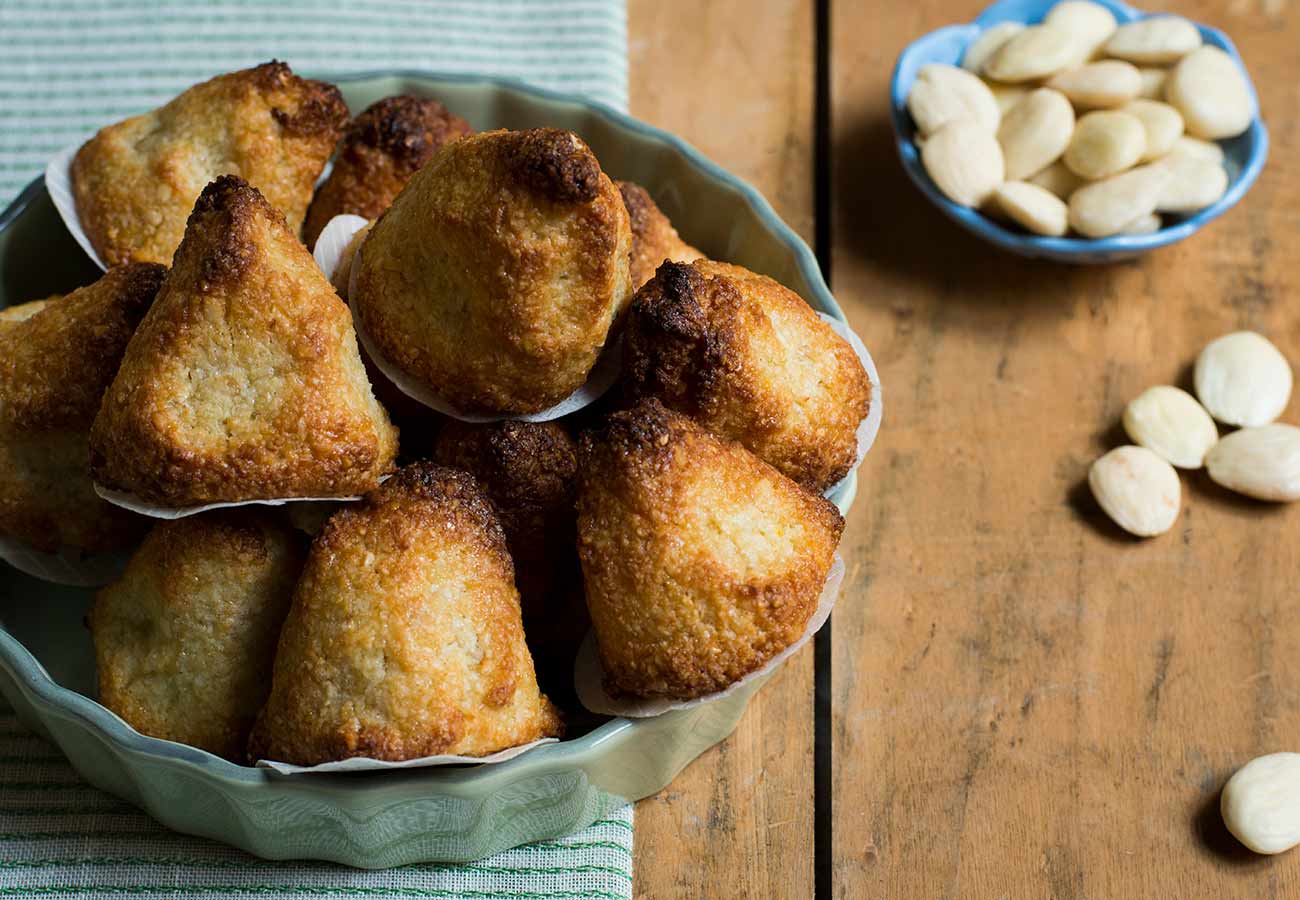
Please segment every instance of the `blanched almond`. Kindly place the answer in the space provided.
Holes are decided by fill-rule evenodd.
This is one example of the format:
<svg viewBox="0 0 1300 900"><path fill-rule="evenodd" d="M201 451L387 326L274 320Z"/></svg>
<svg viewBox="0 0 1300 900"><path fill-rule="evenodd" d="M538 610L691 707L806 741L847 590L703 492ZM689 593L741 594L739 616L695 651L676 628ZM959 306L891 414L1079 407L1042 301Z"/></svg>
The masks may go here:
<svg viewBox="0 0 1300 900"><path fill-rule="evenodd" d="M1222 164L1225 158L1224 150L1216 143L1184 135L1177 140L1169 153L1177 153L1191 156Z"/></svg>
<svg viewBox="0 0 1300 900"><path fill-rule="evenodd" d="M1001 184L994 194L994 202L1006 216L1032 233L1045 236L1063 236L1068 228L1068 210L1065 203L1051 192L1039 186L1019 181L1012 181Z"/></svg>
<svg viewBox="0 0 1300 900"><path fill-rule="evenodd" d="M1154 233L1160 230L1162 223L1161 217L1154 213L1143 216L1123 227L1119 233L1129 235L1142 235Z"/></svg>
<svg viewBox="0 0 1300 900"><path fill-rule="evenodd" d="M1005 117L1007 112L1029 94L1032 88L1028 86L1020 84L1011 85L985 80L986 84L992 93L1001 113Z"/></svg>
<svg viewBox="0 0 1300 900"><path fill-rule="evenodd" d="M941 64L927 64L920 69L908 97L908 108L921 133L928 136L949 122L967 118L991 132L996 131L1001 116L1000 111L991 91L978 77L960 68Z"/></svg>
<svg viewBox="0 0 1300 900"><path fill-rule="evenodd" d="M1183 133L1183 120L1177 110L1168 104L1154 100L1139 99L1122 106L1121 111L1134 116L1142 123L1145 135L1145 149L1141 161L1152 161L1169 153Z"/></svg>
<svg viewBox="0 0 1300 900"><path fill-rule="evenodd" d="M1042 170L1060 157L1068 145L1075 126L1074 111L1067 98L1057 91L1041 87L1033 91L1018 103L1004 116L997 135L1006 161L1006 174L1009 179L1022 180Z"/></svg>
<svg viewBox="0 0 1300 900"><path fill-rule="evenodd" d="M1047 77L1075 63L1080 50L1080 43L1069 29L1048 25L1034 25L1026 28L1003 43L984 65L984 73L993 80L1009 83L1028 81Z"/></svg>
<svg viewBox="0 0 1300 900"><path fill-rule="evenodd" d="M1168 75L1168 70L1163 68L1140 67L1139 72L1141 83L1138 96L1147 99L1159 100L1164 98L1164 85Z"/></svg>
<svg viewBox="0 0 1300 900"><path fill-rule="evenodd" d="M1245 77L1236 63L1227 53L1217 47L1205 46L1191 52L1173 68L1165 87L1167 100L1181 112L1190 135L1206 139L1223 139L1237 136L1247 130L1253 118L1254 109Z"/></svg>
<svg viewBox="0 0 1300 900"><path fill-rule="evenodd" d="M1120 173L1139 162L1145 147L1145 131L1140 120L1127 113L1115 111L1100 111L1086 114L1078 120L1075 130L1062 159L1073 172L1086 179L1097 179Z"/></svg>
<svg viewBox="0 0 1300 900"><path fill-rule="evenodd" d="M1117 60L1104 60L1060 71L1046 82L1046 86L1061 91L1076 107L1109 108L1120 106L1137 97L1141 86L1141 77L1136 67L1129 63Z"/></svg>
<svg viewBox="0 0 1300 900"><path fill-rule="evenodd" d="M1206 468L1211 479L1226 488L1260 500L1282 502L1300 500L1300 428L1278 423L1244 428L1224 436L1206 456Z"/></svg>
<svg viewBox="0 0 1300 900"><path fill-rule="evenodd" d="M1117 22L1113 14L1104 6L1085 0L1063 0L1052 7L1044 19L1044 24L1063 28L1072 33L1077 43L1076 62L1081 63L1089 59L1104 44L1117 28Z"/></svg>
<svg viewBox="0 0 1300 900"><path fill-rule="evenodd" d="M1157 15L1119 26L1103 48L1108 55L1135 63L1161 64L1174 62L1202 45L1201 33L1191 22L1180 17L1168 15Z"/></svg>
<svg viewBox="0 0 1300 900"><path fill-rule="evenodd" d="M1272 422L1280 416L1288 404L1293 382L1291 366L1274 344L1262 335L1247 330L1223 335L1206 346L1197 359L1194 372L1195 390L1200 401L1215 419L1228 425L1257 426Z"/></svg>
<svg viewBox="0 0 1300 900"><path fill-rule="evenodd" d="M1259 854L1278 854L1300 844L1300 753L1278 752L1258 757L1239 769L1228 781L1221 792L1220 809L1224 823L1230 832L1249 849Z"/></svg>
<svg viewBox="0 0 1300 900"><path fill-rule="evenodd" d="M1058 160L1028 179L1029 183L1039 186L1049 191L1062 200L1068 200L1072 193L1087 182L1074 173Z"/></svg>
<svg viewBox="0 0 1300 900"><path fill-rule="evenodd" d="M980 73L988 59L1010 38L1024 30L1025 26L1018 22L1002 22L985 29L967 48L963 56L961 66L972 73Z"/></svg>
<svg viewBox="0 0 1300 900"><path fill-rule="evenodd" d="M1169 176L1166 171L1151 165L1146 165L1088 184L1074 192L1069 199L1070 225L1085 237L1103 237L1123 232L1133 223L1153 212L1162 187Z"/></svg>
<svg viewBox="0 0 1300 900"><path fill-rule="evenodd" d="M948 198L961 205L975 207L984 203L1004 179L1004 164L1001 150L993 134L969 119L949 122L927 138L921 149L922 162L927 172L939 188Z"/></svg>
<svg viewBox="0 0 1300 900"><path fill-rule="evenodd" d="M1221 164L1178 153L1171 153L1154 164L1167 168L1171 176L1164 186L1157 201L1157 211L1170 213L1192 213L1208 207L1219 200L1227 190L1229 179L1226 171Z"/></svg>
<svg viewBox="0 0 1300 900"><path fill-rule="evenodd" d="M1094 462L1089 472L1089 486L1100 507L1123 529L1136 536L1147 537L1164 533L1173 526L1180 510L1181 490L1178 475L1170 464L1152 451L1142 447L1128 445L1116 448Z"/></svg>
<svg viewBox="0 0 1300 900"><path fill-rule="evenodd" d="M1206 453L1218 442L1218 431L1211 417L1191 395L1174 386L1162 385L1149 388L1129 403L1123 415L1123 424L1126 432L1136 443L1156 453L1174 466L1187 469L1198 469L1203 465Z"/></svg>

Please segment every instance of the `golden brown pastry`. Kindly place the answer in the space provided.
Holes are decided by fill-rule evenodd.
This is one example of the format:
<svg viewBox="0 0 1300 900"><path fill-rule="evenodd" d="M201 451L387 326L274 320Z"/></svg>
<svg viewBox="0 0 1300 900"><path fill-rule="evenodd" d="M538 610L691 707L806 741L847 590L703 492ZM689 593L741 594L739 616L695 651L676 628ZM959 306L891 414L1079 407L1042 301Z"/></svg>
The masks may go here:
<svg viewBox="0 0 1300 900"><path fill-rule="evenodd" d="M167 270L156 264L135 264L109 269L97 282L58 299L38 301L11 308L0 322L0 535L16 539L47 553L67 546L93 553L129 546L144 529L138 517L105 502L95 494L87 469L89 453L88 434L104 393L115 374L130 337L152 303Z"/></svg>
<svg viewBox="0 0 1300 900"><path fill-rule="evenodd" d="M449 419L438 432L432 454L437 462L472 473L479 482L496 509L515 568L516 584L520 592L525 630L535 655L571 657L588 628L585 606L581 601L580 576L575 548L575 499L577 468L577 444L558 422L530 423L516 420L477 425Z"/></svg>
<svg viewBox="0 0 1300 900"><path fill-rule="evenodd" d="M539 691L523 635L511 561L491 504L470 475L428 463L408 466L359 503L336 512L315 540L279 641L270 696L250 738L250 757L307 765L356 757L401 760L439 754L481 756L562 732L557 712Z"/></svg>
<svg viewBox="0 0 1300 900"><path fill-rule="evenodd" d="M578 514L579 550L606 691L609 695L690 699L717 692L759 668L801 636L821 596L844 521L832 503L803 489L737 444L717 439L691 420L652 400L611 416L602 428L584 434L580 447Z"/></svg>
<svg viewBox="0 0 1300 900"><path fill-rule="evenodd" d="M718 435L735 440L806 488L820 492L845 476L857 458L856 431L871 407L871 383L857 354L798 295L769 278L730 264L701 260L689 264L665 263L636 296L629 313L624 338L624 389L630 400L651 396L688 415Z"/></svg>
<svg viewBox="0 0 1300 900"><path fill-rule="evenodd" d="M100 591L88 620L94 641L101 702L142 734L195 746L236 762L244 762L248 732L268 693L276 644L305 555L304 539L269 512L246 508L219 510L155 525L118 581Z"/></svg>
<svg viewBox="0 0 1300 900"><path fill-rule="evenodd" d="M296 236L300 228L318 178L348 120L347 108L336 86L295 77L287 64L274 62L223 75L192 87L158 109L103 128L77 152L71 167L72 186L81 225L107 266L132 261L169 263L185 229L187 216L204 186L221 174L235 174L257 187L283 216Z"/></svg>
<svg viewBox="0 0 1300 900"><path fill-rule="evenodd" d="M96 482L160 506L179 507L215 502L294 497L329 497L362 494L393 468L398 434L373 396L357 348L351 316L309 254L259 192L235 176L222 176L203 191L157 300L131 342L91 432L91 469Z"/></svg>
<svg viewBox="0 0 1300 900"><path fill-rule="evenodd" d="M629 214L632 237L630 268L632 288L636 290L650 280L663 261L688 262L704 258L704 254L682 240L668 218L660 209L644 187L630 181L615 181Z"/></svg>
<svg viewBox="0 0 1300 900"><path fill-rule="evenodd" d="M454 140L420 170L372 229L353 264L354 289L350 301L362 329L390 364L461 412L523 414L548 409L583 384L600 353L617 310L629 294L628 256L631 237L627 213L619 194L588 147L574 134L554 129L495 131Z"/></svg>
<svg viewBox="0 0 1300 900"><path fill-rule="evenodd" d="M354 214L373 221L384 212L413 175L445 144L474 131L465 120L451 113L439 101L416 96L403 95L386 97L370 105L352 122L339 144L332 172L318 190L307 213L302 235L308 247L313 247L322 229L337 214Z"/></svg>
<svg viewBox="0 0 1300 900"><path fill-rule="evenodd" d="M22 321L33 316L54 301L60 299L60 294L42 299L31 301L0 309L0 327Z"/></svg>

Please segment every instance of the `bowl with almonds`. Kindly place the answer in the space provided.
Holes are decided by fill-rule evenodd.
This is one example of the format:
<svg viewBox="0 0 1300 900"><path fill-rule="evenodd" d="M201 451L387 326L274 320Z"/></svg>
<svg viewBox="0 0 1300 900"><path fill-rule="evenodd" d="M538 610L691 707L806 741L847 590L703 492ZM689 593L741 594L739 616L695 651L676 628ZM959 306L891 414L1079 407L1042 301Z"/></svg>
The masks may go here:
<svg viewBox="0 0 1300 900"><path fill-rule="evenodd" d="M899 155L905 171L926 197L957 223L995 245L1021 255L1072 263L1103 263L1123 259L1185 239L1237 203L1258 177L1267 157L1268 135L1260 116L1257 94L1239 54L1225 33L1176 15L1145 13L1114 0L1004 0L986 9L974 22L935 30L909 45L898 58L891 84L891 113Z"/></svg>

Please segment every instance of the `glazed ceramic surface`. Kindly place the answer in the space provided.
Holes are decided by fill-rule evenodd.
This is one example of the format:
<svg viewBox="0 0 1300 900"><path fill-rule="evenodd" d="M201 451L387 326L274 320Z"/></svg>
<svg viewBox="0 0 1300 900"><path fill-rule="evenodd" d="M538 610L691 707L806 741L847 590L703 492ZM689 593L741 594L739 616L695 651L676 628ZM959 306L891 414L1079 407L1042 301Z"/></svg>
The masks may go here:
<svg viewBox="0 0 1300 900"><path fill-rule="evenodd" d="M1165 227L1148 235L1122 235L1099 239L1038 237L1004 226L970 208L954 203L941 193L925 171L915 139L915 126L907 109L906 100L920 67L933 63L959 64L968 46L987 28L1004 22L1039 23L1058 0L1004 0L987 8L973 23L946 27L925 35L907 47L897 61L891 84L891 112L898 152L905 171L927 198L961 226L987 241L1019 255L1073 263L1105 263L1128 258L1185 239L1236 204L1256 180L1267 158L1268 133L1260 118L1258 102L1248 70L1230 39L1221 31L1196 23L1205 43L1225 50L1245 73L1255 113L1250 129L1234 139L1218 142L1224 150L1229 184L1224 196L1212 206L1190 216L1165 216ZM1115 0L1094 0L1109 9L1121 25L1151 15Z"/></svg>
<svg viewBox="0 0 1300 900"><path fill-rule="evenodd" d="M642 720L592 718L571 723L572 737L498 765L325 775L284 776L227 762L200 750L140 735L97 702L91 642L82 620L93 594L32 579L0 563L0 689L25 723L60 747L80 773L96 786L136 804L173 829L220 840L267 858L316 858L365 867L477 859L521 843L554 838L584 827L618 805L656 793L699 754L731 733L757 685L715 702ZM478 128L556 126L576 131L591 145L609 174L644 184L687 240L714 258L738 263L773 277L800 293L813 307L842 319L809 249L756 191L678 139L610 108L503 79L398 73L335 79L354 112L385 95L408 93L435 96ZM40 181L36 181L0 217L0 306L24 302L91 282L99 273L64 229ZM856 489L853 475L832 496L846 511Z"/></svg>

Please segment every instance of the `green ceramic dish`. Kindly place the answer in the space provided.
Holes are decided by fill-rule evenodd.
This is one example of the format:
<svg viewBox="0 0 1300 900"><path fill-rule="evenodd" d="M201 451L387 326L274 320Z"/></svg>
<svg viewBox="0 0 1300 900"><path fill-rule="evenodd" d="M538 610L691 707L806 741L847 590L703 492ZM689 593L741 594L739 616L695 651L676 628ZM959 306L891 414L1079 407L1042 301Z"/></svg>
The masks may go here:
<svg viewBox="0 0 1300 900"><path fill-rule="evenodd" d="M757 685L712 703L646 720L595 720L586 733L497 765L346 774L284 776L237 765L189 747L140 735L93 699L96 693L91 643L82 621L91 592L35 581L0 563L0 690L27 725L57 744L87 781L140 807L170 828L230 843L262 857L327 859L365 868L423 862L473 860L525 842L554 838L584 827L616 806L658 792L699 754L731 733ZM435 96L478 128L552 126L572 129L589 142L609 174L643 183L690 242L711 255L770 275L800 293L813 307L842 318L809 249L756 191L674 137L605 106L502 79L410 73L334 77L354 111L388 94L409 93ZM93 281L99 273L68 235L38 179L0 217L0 306L35 299ZM846 511L857 483L851 476L833 499Z"/></svg>

